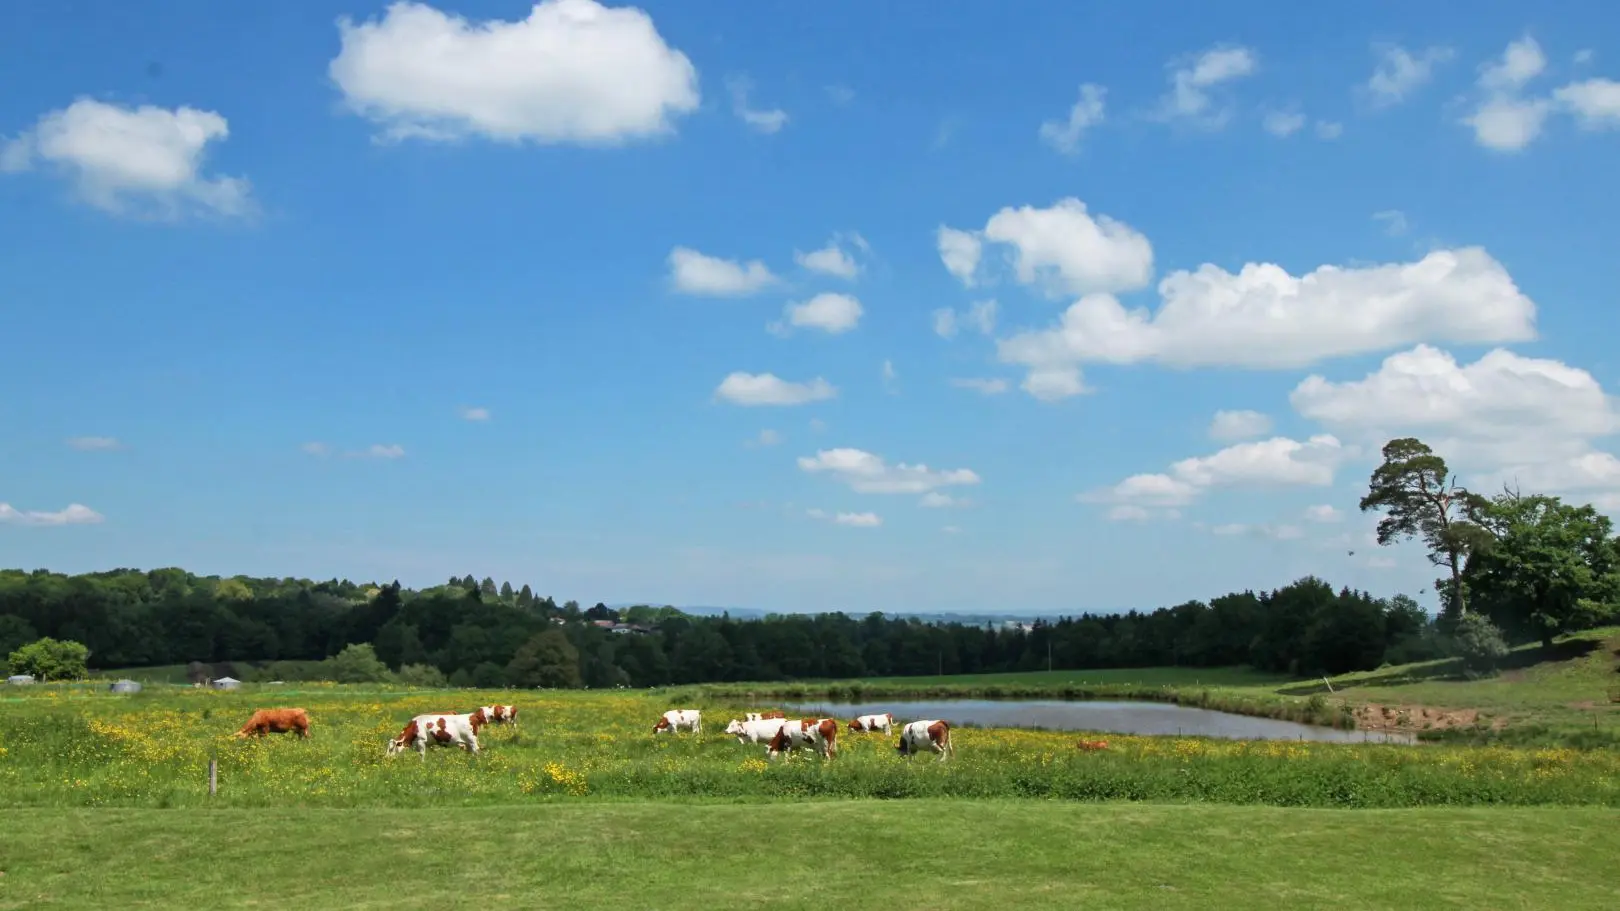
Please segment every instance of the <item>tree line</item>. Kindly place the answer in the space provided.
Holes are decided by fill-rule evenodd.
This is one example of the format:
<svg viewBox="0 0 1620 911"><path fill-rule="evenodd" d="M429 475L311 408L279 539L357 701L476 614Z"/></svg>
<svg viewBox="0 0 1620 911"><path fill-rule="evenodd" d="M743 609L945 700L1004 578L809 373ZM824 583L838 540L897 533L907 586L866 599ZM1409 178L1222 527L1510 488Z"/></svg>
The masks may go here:
<svg viewBox="0 0 1620 911"><path fill-rule="evenodd" d="M1301 675L1333 674L1455 654L1486 664L1512 641L1549 641L1556 634L1613 621L1620 598L1620 547L1606 515L1550 497L1506 491L1489 498L1461 488L1439 457L1416 439L1389 442L1360 508L1384 513L1377 531L1382 545L1419 537L1444 575L1435 585L1445 607L1433 618L1411 597L1378 598L1309 576L1274 590L1235 592L1145 612L1087 613L1022 626L928 622L875 612L772 615L756 620L688 615L672 607L586 608L469 574L423 590L348 581L200 576L179 569L119 570L70 576L45 571L0 571L0 657L43 637L87 645L91 669L190 664L197 676L230 662L238 677L368 680L392 678L429 685L596 687L1160 666L1233 666ZM594 621L617 621L635 628L611 630Z"/></svg>

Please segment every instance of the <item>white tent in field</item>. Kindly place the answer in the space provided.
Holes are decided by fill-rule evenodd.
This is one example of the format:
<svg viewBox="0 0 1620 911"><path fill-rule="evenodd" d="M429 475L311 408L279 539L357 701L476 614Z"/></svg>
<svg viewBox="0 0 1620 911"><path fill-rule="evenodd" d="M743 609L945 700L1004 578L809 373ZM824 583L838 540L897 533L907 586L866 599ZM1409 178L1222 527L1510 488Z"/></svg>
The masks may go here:
<svg viewBox="0 0 1620 911"><path fill-rule="evenodd" d="M229 690L237 690L240 686L242 681L229 677L214 679L211 684L214 689Z"/></svg>
<svg viewBox="0 0 1620 911"><path fill-rule="evenodd" d="M35 683L35 679L32 675L24 674L10 675L6 682L11 685L29 685Z"/></svg>

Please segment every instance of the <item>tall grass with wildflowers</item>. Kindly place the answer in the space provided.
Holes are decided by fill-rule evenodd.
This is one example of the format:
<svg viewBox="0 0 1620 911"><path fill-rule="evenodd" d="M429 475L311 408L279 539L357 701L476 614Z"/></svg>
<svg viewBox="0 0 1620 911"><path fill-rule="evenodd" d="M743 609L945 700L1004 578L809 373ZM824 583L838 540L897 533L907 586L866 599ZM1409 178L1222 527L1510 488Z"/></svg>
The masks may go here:
<svg viewBox="0 0 1620 911"><path fill-rule="evenodd" d="M742 745L723 732L725 721L759 705L721 696L694 703L692 692L398 690L306 685L218 692L179 687L120 697L83 688L37 686L0 702L0 807L59 806L419 807L655 798L722 798L763 801L808 798L1014 797L1067 800L1187 801L1321 807L1532 805L1620 805L1620 752L1498 746L1335 744L962 728L953 732L958 755L950 762L897 756L893 737L841 733L838 757L830 763L806 754L766 763L762 745ZM383 746L418 712L470 709L494 701L519 705L520 727L485 727L479 757L442 747L385 759ZM238 741L231 736L255 708L303 706L312 716L311 740L288 735ZM705 710L705 734L651 735L652 722L673 700ZM205 793L208 760L218 761L220 788L212 799ZM1082 753L1073 744L1093 737L1108 740L1108 750Z"/></svg>

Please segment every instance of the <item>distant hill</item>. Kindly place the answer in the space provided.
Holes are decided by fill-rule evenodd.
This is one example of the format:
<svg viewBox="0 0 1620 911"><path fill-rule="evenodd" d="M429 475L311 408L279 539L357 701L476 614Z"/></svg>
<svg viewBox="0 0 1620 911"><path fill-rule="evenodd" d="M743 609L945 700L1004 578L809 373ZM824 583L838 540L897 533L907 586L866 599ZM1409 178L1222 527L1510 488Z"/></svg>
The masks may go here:
<svg viewBox="0 0 1620 911"><path fill-rule="evenodd" d="M978 626L989 624L1000 626L1018 623L1029 624L1040 618L1054 623L1058 617L1035 614L927 612L884 611L884 616L892 618L916 618L928 623L949 622ZM761 619L771 614L818 613L823 611L769 611L758 608L696 605L675 605L676 609L695 616L717 616L728 614L734 619ZM651 602L627 602L606 605L617 610ZM852 617L865 617L865 612L845 612Z"/></svg>

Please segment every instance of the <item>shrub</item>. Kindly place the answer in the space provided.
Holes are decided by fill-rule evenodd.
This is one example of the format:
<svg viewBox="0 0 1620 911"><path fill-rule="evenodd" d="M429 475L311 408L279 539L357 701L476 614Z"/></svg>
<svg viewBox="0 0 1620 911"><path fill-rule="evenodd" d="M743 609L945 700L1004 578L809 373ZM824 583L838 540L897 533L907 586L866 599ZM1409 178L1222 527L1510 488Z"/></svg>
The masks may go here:
<svg viewBox="0 0 1620 911"><path fill-rule="evenodd" d="M8 661L10 673L33 675L38 681L83 679L88 676L87 667L89 649L81 643L70 640L57 640L49 637L45 637L11 651Z"/></svg>
<svg viewBox="0 0 1620 911"><path fill-rule="evenodd" d="M397 675L398 681L402 684L415 687L432 688L441 688L447 686L447 679L444 673L435 666L423 664L410 664L402 666Z"/></svg>
<svg viewBox="0 0 1620 911"><path fill-rule="evenodd" d="M1454 653L1467 671L1477 674L1494 673L1498 663L1508 652L1508 647L1500 629L1487 618L1477 613L1469 613L1457 619L1452 637Z"/></svg>

